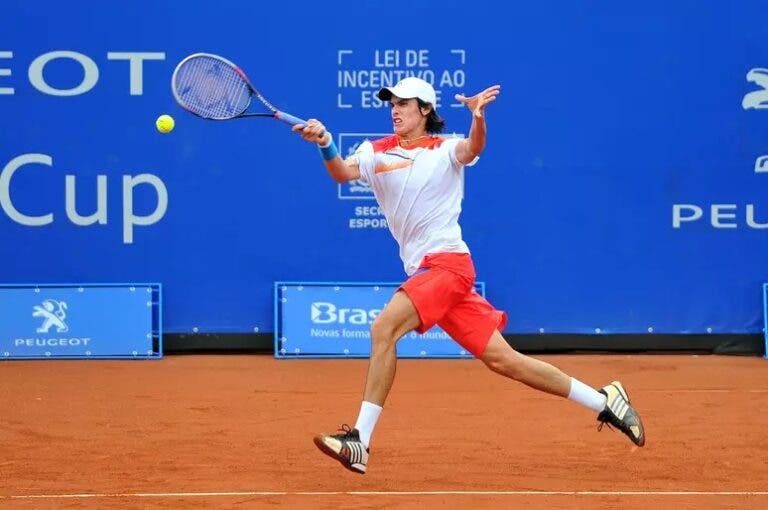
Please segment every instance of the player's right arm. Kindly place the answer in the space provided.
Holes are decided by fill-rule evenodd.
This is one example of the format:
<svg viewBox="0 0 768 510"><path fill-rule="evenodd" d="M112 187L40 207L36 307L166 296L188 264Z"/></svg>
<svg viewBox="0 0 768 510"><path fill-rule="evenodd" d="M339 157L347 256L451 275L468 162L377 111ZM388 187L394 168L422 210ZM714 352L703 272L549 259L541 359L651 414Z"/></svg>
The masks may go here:
<svg viewBox="0 0 768 510"><path fill-rule="evenodd" d="M355 156L353 156L344 160L335 148L331 133L327 131L324 125L316 119L309 119L306 125L298 125L293 127L293 130L299 132L303 139L317 144L321 147L325 146L329 146L321 150L323 157L325 166L331 177L338 183L342 183L360 178L360 172L358 160ZM329 144L334 145L331 151Z"/></svg>
<svg viewBox="0 0 768 510"><path fill-rule="evenodd" d="M324 161L324 164L329 173L334 180L339 183L343 183L352 180L360 179L361 176L358 161L356 157L352 156L344 160L337 154L332 160ZM325 136L331 136L328 132Z"/></svg>

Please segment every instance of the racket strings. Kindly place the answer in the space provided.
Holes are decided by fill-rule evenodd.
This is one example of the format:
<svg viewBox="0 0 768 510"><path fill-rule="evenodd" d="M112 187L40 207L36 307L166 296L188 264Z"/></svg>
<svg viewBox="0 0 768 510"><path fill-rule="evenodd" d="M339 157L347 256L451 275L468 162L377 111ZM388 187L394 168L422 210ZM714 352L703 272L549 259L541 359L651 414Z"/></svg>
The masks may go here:
<svg viewBox="0 0 768 510"><path fill-rule="evenodd" d="M177 72L174 85L177 97L185 107L194 113L206 118L217 119L225 119L234 117L242 113L248 108L251 98L251 92L245 80L229 65L214 58L200 56L189 60L182 65Z"/></svg>

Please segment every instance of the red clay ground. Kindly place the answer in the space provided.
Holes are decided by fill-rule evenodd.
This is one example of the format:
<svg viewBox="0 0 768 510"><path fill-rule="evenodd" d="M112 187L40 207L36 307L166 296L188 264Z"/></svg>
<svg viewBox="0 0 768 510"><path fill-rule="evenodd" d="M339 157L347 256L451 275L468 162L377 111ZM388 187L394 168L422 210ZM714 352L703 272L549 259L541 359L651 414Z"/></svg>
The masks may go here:
<svg viewBox="0 0 768 510"><path fill-rule="evenodd" d="M768 361L753 357L573 355L541 357L595 387L620 377L647 426L647 447L635 448L622 434L605 429L598 434L593 414L575 404L534 391L489 372L476 360L400 360L395 385L374 436L368 475L353 475L315 449L310 438L317 432L332 431L343 422L355 423L367 364L365 360L277 361L267 356L170 356L160 361L53 361L0 363L0 508L43 508L433 508L768 508ZM595 491L603 494L544 494ZM348 494L356 492L382 492L388 494Z"/></svg>

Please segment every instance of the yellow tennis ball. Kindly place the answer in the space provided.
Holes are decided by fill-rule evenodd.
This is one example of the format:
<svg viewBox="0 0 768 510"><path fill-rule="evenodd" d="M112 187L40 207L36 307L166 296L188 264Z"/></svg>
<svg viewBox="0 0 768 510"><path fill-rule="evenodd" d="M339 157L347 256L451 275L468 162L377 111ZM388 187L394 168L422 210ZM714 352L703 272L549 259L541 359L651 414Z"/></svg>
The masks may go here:
<svg viewBox="0 0 768 510"><path fill-rule="evenodd" d="M156 126L159 132L164 133L168 133L174 129L175 123L174 119L170 115L164 114L158 117L156 121Z"/></svg>

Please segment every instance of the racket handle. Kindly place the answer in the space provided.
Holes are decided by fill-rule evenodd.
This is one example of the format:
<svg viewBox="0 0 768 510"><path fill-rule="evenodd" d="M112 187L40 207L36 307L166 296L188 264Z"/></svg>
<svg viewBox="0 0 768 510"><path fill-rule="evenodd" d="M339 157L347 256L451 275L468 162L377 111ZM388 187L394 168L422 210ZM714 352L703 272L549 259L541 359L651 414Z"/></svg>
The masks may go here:
<svg viewBox="0 0 768 510"><path fill-rule="evenodd" d="M279 111L275 113L275 118L288 124L293 125L291 126L302 124L306 125L308 122L304 120L284 112Z"/></svg>

